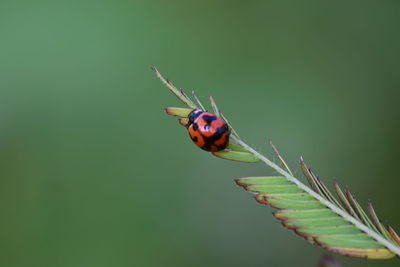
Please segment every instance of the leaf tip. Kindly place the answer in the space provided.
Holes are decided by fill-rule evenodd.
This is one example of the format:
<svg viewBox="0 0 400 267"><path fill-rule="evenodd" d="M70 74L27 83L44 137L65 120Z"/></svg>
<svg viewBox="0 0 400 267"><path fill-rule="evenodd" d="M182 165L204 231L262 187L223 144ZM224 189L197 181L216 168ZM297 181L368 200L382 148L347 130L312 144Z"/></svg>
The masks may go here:
<svg viewBox="0 0 400 267"><path fill-rule="evenodd" d="M387 229L389 233L392 240L395 241L400 247L400 238L399 236L395 231L390 225L387 225Z"/></svg>
<svg viewBox="0 0 400 267"><path fill-rule="evenodd" d="M254 196L256 197L254 197L257 202L261 204L265 205L269 204L267 200L267 199L266 195L258 194L256 195Z"/></svg>
<svg viewBox="0 0 400 267"><path fill-rule="evenodd" d="M188 118L179 118L178 120L179 124L185 127L188 127L188 122L189 122Z"/></svg>
<svg viewBox="0 0 400 267"><path fill-rule="evenodd" d="M348 195L352 195L347 185L346 185L344 189L345 193Z"/></svg>
<svg viewBox="0 0 400 267"><path fill-rule="evenodd" d="M246 184L241 181L241 178L238 178L234 179L234 182L239 186L244 187L242 188L246 189Z"/></svg>
<svg viewBox="0 0 400 267"><path fill-rule="evenodd" d="M188 108L172 107L168 107L164 109L167 114L169 115L176 116L184 118L186 118L188 117L190 113L193 109Z"/></svg>

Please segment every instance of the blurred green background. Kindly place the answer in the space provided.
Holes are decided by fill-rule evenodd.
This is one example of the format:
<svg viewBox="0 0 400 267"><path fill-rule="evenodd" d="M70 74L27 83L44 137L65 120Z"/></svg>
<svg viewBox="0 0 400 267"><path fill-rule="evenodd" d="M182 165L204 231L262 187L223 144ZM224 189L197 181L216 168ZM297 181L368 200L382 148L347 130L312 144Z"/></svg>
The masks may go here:
<svg viewBox="0 0 400 267"><path fill-rule="evenodd" d="M249 194L234 184L233 179L243 176L274 174L262 164L243 164L217 159L195 147L174 119L165 115L162 107L180 105L149 69L153 64L180 87L196 91L204 103L211 92L231 122L247 142L268 155L272 154L266 144L271 137L299 176L296 165L300 155L329 183L335 177L342 186L348 185L363 205L371 198L381 219L400 230L397 165L400 145L399 102L400 70L399 1L240 1L34 1L15 1L1 0L0 9L0 267L32 266L45 267L128 266L314 266L324 250L309 244L283 227L270 215L271 209L256 203ZM398 266L400 260L374 261L336 256L346 266Z"/></svg>

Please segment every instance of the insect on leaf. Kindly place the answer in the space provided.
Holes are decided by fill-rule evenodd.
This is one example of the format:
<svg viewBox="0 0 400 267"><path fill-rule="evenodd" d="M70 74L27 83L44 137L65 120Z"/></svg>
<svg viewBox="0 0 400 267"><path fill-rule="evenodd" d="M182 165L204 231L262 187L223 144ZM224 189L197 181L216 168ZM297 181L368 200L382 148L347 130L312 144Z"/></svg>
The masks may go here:
<svg viewBox="0 0 400 267"><path fill-rule="evenodd" d="M262 161L280 175L278 176L248 177L237 179L236 183L248 191L253 193L257 202L271 206L277 210L273 214L286 228L290 229L310 242L326 249L340 254L371 259L387 259L396 256L400 256L400 238L391 226L385 227L381 222L371 204L368 205L368 215L347 188L344 192L335 181L334 188L339 199L336 199L320 178L311 171L301 158L300 167L311 187L302 183L298 178L294 177L286 162L270 140L270 144L275 154L278 158L283 168L245 143L220 111L213 97L209 98L215 114L207 114L201 122L208 127L213 120L217 126L211 134L204 131L197 123L198 119L205 114L204 107L193 92L194 101L182 90L175 87L172 82L162 76L156 68L152 68L157 76L186 107L180 108L172 107L165 110L170 115L178 116L179 123L187 128L192 139L202 150L211 151L213 155L221 158L236 161L250 163ZM189 125L188 116L190 112L201 107L197 114L202 114ZM221 135L226 137L221 139Z"/></svg>

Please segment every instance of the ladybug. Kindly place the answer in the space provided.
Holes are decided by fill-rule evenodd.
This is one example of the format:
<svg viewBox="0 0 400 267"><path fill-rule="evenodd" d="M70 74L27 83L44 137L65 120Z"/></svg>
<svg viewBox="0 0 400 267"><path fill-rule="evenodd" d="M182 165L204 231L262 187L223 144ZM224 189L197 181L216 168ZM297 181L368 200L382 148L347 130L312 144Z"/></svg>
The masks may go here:
<svg viewBox="0 0 400 267"><path fill-rule="evenodd" d="M198 109L194 109L188 116L188 121L187 128L190 136L192 140L196 145L202 149L210 152L214 152L222 150L226 148L229 140L230 130L227 124L221 119L214 114L209 112Z"/></svg>

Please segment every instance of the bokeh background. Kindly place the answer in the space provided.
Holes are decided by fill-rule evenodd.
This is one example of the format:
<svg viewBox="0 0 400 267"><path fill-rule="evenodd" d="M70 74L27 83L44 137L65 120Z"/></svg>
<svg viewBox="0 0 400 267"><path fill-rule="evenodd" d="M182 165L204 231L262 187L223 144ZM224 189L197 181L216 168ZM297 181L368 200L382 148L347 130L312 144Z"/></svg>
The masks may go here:
<svg viewBox="0 0 400 267"><path fill-rule="evenodd" d="M309 244L280 225L270 214L273 209L256 203L249 194L234 184L233 179L244 176L274 174L262 164L243 164L217 159L195 147L177 122L163 113L163 107L180 105L149 69L153 64L180 87L195 91L204 102L211 93L233 125L250 145L271 156L266 140L272 139L298 175L297 161L302 155L311 167L329 183L334 178L344 186L349 186L364 205L370 198L382 219L400 230L398 161L400 142L399 106L400 68L399 3L395 1L236 1L110 1L15 1L1 0L0 8L0 265L5 267L168 266L315 266L323 250ZM372 261L336 256L344 266L399 266L399 260Z"/></svg>

